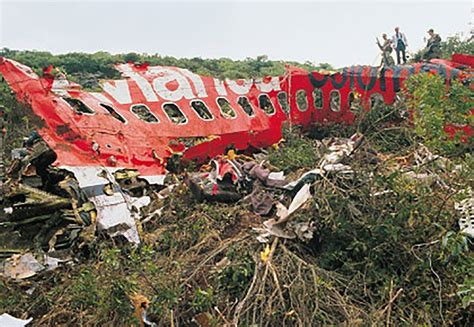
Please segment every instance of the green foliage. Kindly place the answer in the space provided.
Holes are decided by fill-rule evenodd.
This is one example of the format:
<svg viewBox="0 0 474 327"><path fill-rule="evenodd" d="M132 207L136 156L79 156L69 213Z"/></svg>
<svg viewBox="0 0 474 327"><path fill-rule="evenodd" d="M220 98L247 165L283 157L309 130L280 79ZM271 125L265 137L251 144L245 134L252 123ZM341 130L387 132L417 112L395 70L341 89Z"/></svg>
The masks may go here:
<svg viewBox="0 0 474 327"><path fill-rule="evenodd" d="M449 125L460 126L473 125L472 115L470 115L470 111L474 104L474 93L469 89L456 80L452 81L450 87L446 85L444 80L439 76L431 74L417 74L410 77L406 82L406 87L409 94L408 106L413 110L413 119L416 134L425 142L428 147L438 152L445 153L451 153L459 148L467 147L472 140L466 140L463 136L462 130L458 131L452 139L444 128Z"/></svg>
<svg viewBox="0 0 474 327"><path fill-rule="evenodd" d="M228 252L227 257L231 263L223 269L218 276L218 289L225 292L232 298L240 298L250 283L255 267L255 263L249 253L239 253L232 249Z"/></svg>
<svg viewBox="0 0 474 327"><path fill-rule="evenodd" d="M100 251L99 256L103 263L99 268L86 267L80 270L78 274L72 278L71 284L67 290L67 295L70 299L70 303L71 307L78 311L89 310L96 313L105 323L110 317L110 312L117 312L115 319L119 321L129 321L132 316L132 308L129 297L137 290L136 285L136 281L120 275L121 266L124 258L120 250L113 248L105 248ZM115 274L113 279L108 277ZM52 293L56 292L53 289Z"/></svg>
<svg viewBox="0 0 474 327"><path fill-rule="evenodd" d="M397 152L402 148L408 148L416 144L417 139L409 120L405 97L398 94L395 101L392 105L388 105L383 102L379 102L369 110L364 108L360 98L355 100L352 107L355 117L354 123L347 127L339 126L339 130L333 129L331 136L335 132L347 137L357 132L364 134L369 141L374 150L385 153L390 153Z"/></svg>
<svg viewBox="0 0 474 327"><path fill-rule="evenodd" d="M31 67L39 72L45 67L52 65L61 69L82 84L87 83L90 78L118 78L118 73L114 68L114 64L128 62L147 62L152 65L175 66L188 69L198 74L232 79L261 77L269 75L273 76L282 75L287 64L311 70L322 69L333 69L330 64L325 63L318 66L308 62L303 63L269 60L266 55L261 55L254 58L247 58L243 60L232 60L228 58L211 59L193 58L183 58L179 59L169 56L161 56L157 54L139 54L135 53L119 54L110 54L106 52L86 53L71 53L55 55L45 51L12 50L5 48L0 50L0 55L20 62Z"/></svg>
<svg viewBox="0 0 474 327"><path fill-rule="evenodd" d="M6 134L4 135L3 152L3 158L5 161L5 166L7 166L10 160L10 156L11 150L22 146L23 138L31 132L32 125L30 122L30 117L26 114L29 112L25 106L18 102L14 94L10 89L7 83L3 81L0 73L0 106L4 107L5 111L4 118L5 122L4 126L6 130Z"/></svg>
<svg viewBox="0 0 474 327"><path fill-rule="evenodd" d="M213 288L209 287L205 290L203 290L200 288L197 289L191 303L191 305L193 309L196 313L204 312L211 308L215 303Z"/></svg>
<svg viewBox="0 0 474 327"><path fill-rule="evenodd" d="M469 309L470 306L474 304L474 278L470 278L468 277L460 286L457 295L461 297L462 299L462 307L465 309Z"/></svg>
<svg viewBox="0 0 474 327"><path fill-rule="evenodd" d="M85 268L74 278L73 283L70 290L70 294L72 298L71 305L77 308L90 307L96 306L99 299L99 295L97 281L94 271L89 268Z"/></svg>
<svg viewBox="0 0 474 327"><path fill-rule="evenodd" d="M296 170L296 169L313 167L316 165L319 155L314 146L315 144L313 140L302 137L298 129L296 128L285 128L283 132L285 142L282 142L279 146L269 149L269 157L268 157L270 164L282 170L286 173Z"/></svg>
<svg viewBox="0 0 474 327"><path fill-rule="evenodd" d="M471 40L463 40L458 34L454 36L448 37L443 41L441 43L441 58L446 59L450 59L452 54L457 53L465 54L474 55L474 42ZM423 54L425 50L423 48L413 55L412 61L416 62L421 61Z"/></svg>
<svg viewBox="0 0 474 327"><path fill-rule="evenodd" d="M441 45L442 57L448 59L450 58L452 54L457 53L465 54L474 55L474 43L471 39L471 41L462 40L460 36L456 34L456 36L449 37L444 40Z"/></svg>
<svg viewBox="0 0 474 327"><path fill-rule="evenodd" d="M460 318L457 313L458 302L450 298L451 294L460 291L462 296L471 296L461 284L466 283L465 278L472 274L473 260L469 252L469 239L450 230L455 220L451 211L452 205L446 203L447 194L434 185L430 185L407 179L400 173L396 172L389 175L383 175L376 171L368 172L357 170L358 180L363 181L353 186L345 198L341 191L323 182L314 185L318 192L315 198L319 208L314 214L320 222L318 232L321 238L319 250L314 254L321 268L336 272L351 279L351 285L364 285L357 291L362 298L369 298L373 301L383 301L387 296L388 283L391 279L398 289L403 288L403 297L397 299L397 314L400 320L408 319L403 312L412 312L411 324L424 323L431 325L441 324L443 320L452 321ZM369 195L374 190L391 190L392 193L376 197ZM459 187L463 176L458 176L449 181L450 185ZM444 311L440 314L438 305L441 301ZM432 312L429 318L423 317L426 311ZM373 178L363 175L373 173ZM464 303L469 300L462 298ZM436 171L441 174L443 170Z"/></svg>
<svg viewBox="0 0 474 327"><path fill-rule="evenodd" d="M239 325L251 325L255 319L273 325L338 325L348 321L347 325L371 325L388 319L391 325L419 325L434 326L466 323L469 303L472 299L472 241L457 232L453 202L467 196L451 190L466 189L473 179L474 157L469 155L453 159L452 165L463 165L454 173L435 164L424 166L443 178L440 183L428 184L407 178L398 168L387 172L391 159L377 165L368 164L363 159L387 126L383 124L367 128L365 141L349 161L355 172L350 176L334 176L319 180L314 185L313 204L295 213L291 222L312 221L317 225L315 238L310 243L280 239L268 267L257 259L262 248L246 220L254 216L241 201L235 205L193 202L180 186L159 206L164 208L162 215L143 226L144 242L138 247L118 246L102 239L89 248L90 255L69 267L61 268L35 280L35 294L29 297L18 284L0 281L0 309L17 316L26 313L34 317L37 325L130 325L133 321L133 310L129 296L137 292L149 298L148 317L160 326L170 325L171 315L179 325L191 325L191 321L198 313L206 313L216 325L224 324L221 314L230 322L237 306L248 294ZM271 155L298 165L292 167L315 167L317 160L293 160L289 155L278 157L278 152L305 145L296 153L300 156L317 153L316 145L307 137L286 135L288 142L278 150L272 150ZM392 157L403 155L413 144L400 143L392 146ZM394 144L405 137L403 130L394 128L391 140ZM402 293L392 302L391 316L384 309L399 289ZM338 128L331 131L331 136L340 136L350 132ZM68 316L60 317L59 312L67 312ZM377 191L386 191L379 195L373 195Z"/></svg>

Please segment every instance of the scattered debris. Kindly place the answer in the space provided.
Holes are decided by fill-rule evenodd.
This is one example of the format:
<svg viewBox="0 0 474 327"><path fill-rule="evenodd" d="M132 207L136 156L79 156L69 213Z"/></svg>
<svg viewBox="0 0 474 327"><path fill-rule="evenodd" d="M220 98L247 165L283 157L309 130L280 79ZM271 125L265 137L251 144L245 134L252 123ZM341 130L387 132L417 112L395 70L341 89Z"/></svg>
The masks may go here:
<svg viewBox="0 0 474 327"><path fill-rule="evenodd" d="M311 184L319 178L332 173L351 174L353 171L351 166L341 163L348 159L361 144L363 140L363 134L356 133L347 139L341 138L332 138L324 139L321 143L326 148L326 152L321 159L318 168L306 172L297 180L289 183L284 186L285 189L296 192L304 185L308 183Z"/></svg>
<svg viewBox="0 0 474 327"><path fill-rule="evenodd" d="M151 203L152 186L163 182L163 180L150 177L142 178L136 170L128 169L66 166L61 169L51 166L55 159L55 154L40 137L37 133L33 133L25 142L25 151L17 150L7 174L7 179L3 186L5 199L3 210L0 214L0 226L9 227L19 230L24 237L33 239L34 243L47 250L71 247L75 244L91 240L96 230L106 232L112 237L120 236L135 244L141 243L136 221L141 219L141 209Z"/></svg>
<svg viewBox="0 0 474 327"><path fill-rule="evenodd" d="M38 261L32 253L27 253L22 255L16 254L9 258L3 262L1 267L0 274L5 277L19 280L29 278L33 276L42 271L48 271L56 269L63 260L46 255L43 255Z"/></svg>
<svg viewBox="0 0 474 327"><path fill-rule="evenodd" d="M30 323L33 319L34 318L29 318L25 320L17 318L14 317L6 313L3 313L0 317L0 326L11 327L23 327Z"/></svg>
<svg viewBox="0 0 474 327"><path fill-rule="evenodd" d="M313 222L294 222L286 224L292 214L311 198L310 185L319 178L331 174L340 173L345 174L354 172L349 165L343 164L362 143L363 135L358 133L346 139L340 138L333 138L325 139L320 143L326 148L326 152L318 164L319 168L314 169L303 174L298 180L288 183L283 172L273 172L265 167L265 157L260 155L255 156L262 162L258 163L253 158L236 156L232 149L226 156L221 156L211 161L210 165L205 167L209 171L193 173L186 177L186 181L194 197L199 201L203 200L232 203L248 197L254 213L263 216L270 215L276 205L277 210L276 214L278 218L271 218L263 223L264 228L254 228L261 233L258 238L260 242L268 242L268 236L275 236L290 239L298 238L305 241L312 239L315 228ZM294 195L288 210L280 201L289 195Z"/></svg>
<svg viewBox="0 0 474 327"><path fill-rule="evenodd" d="M455 208L461 216L459 223L460 231L474 239L474 195L471 189L470 191L470 197L463 200L455 203Z"/></svg>
<svg viewBox="0 0 474 327"><path fill-rule="evenodd" d="M312 240L312 235L314 228L311 223L305 223L287 224L292 214L302 207L312 197L309 184L305 184L298 192L293 199L288 209L282 203L277 203L277 214L278 219L272 218L263 222L263 228L254 228L260 235L256 238L262 243L267 243L270 236L274 236L289 239L293 239L297 237L304 241Z"/></svg>
<svg viewBox="0 0 474 327"><path fill-rule="evenodd" d="M32 133L24 143L26 151L18 151L18 156L14 158L7 172L6 180L3 186L4 194L3 209L0 213L0 226L9 227L20 232L25 238L33 241L31 245L41 247L46 251L63 248L70 247L95 228L96 209L79 186L77 181L70 172L51 166L55 159L55 154L41 139L37 133Z"/></svg>
<svg viewBox="0 0 474 327"><path fill-rule="evenodd" d="M269 189L282 186L286 183L284 177L283 172L273 172L263 167L263 162L259 165L252 159L248 157L238 158L234 154L230 155L218 157L212 161L208 167L211 170L207 172L194 173L187 177L186 182L195 198L199 201L204 200L230 203L235 202L250 194L250 196L255 212L264 215L268 214L273 205L272 200L272 194L265 191Z"/></svg>
<svg viewBox="0 0 474 327"><path fill-rule="evenodd" d="M140 211L142 207L146 207L151 201L151 198L145 194L149 184L144 179L138 178L139 175L134 170L122 170L105 168L99 169L91 167L79 169L75 167L68 168L73 172L85 194L95 206L97 213L97 227L98 231L104 231L112 237L122 236L128 241L136 244L140 243L140 238L137 226L137 221L141 218Z"/></svg>
<svg viewBox="0 0 474 327"><path fill-rule="evenodd" d="M341 165L340 163L349 156L359 147L363 140L363 134L356 133L348 139L337 138L333 138L328 140L327 145L328 152L324 155L320 164L320 168L327 172L338 171L352 171L350 167L345 165Z"/></svg>

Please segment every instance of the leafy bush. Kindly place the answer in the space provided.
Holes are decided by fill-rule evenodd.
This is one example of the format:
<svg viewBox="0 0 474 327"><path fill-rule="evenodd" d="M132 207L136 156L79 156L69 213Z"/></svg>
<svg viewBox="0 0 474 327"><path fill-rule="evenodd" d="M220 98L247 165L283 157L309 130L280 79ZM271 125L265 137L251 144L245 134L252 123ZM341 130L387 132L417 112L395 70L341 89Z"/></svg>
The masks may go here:
<svg viewBox="0 0 474 327"><path fill-rule="evenodd" d="M285 128L283 132L284 136L285 142L269 150L269 157L268 157L270 164L282 170L287 173L297 169L313 167L317 164L317 158L320 156L315 147L314 141L310 139L301 137L300 131L296 128L288 129L290 128Z"/></svg>
<svg viewBox="0 0 474 327"><path fill-rule="evenodd" d="M447 37L446 40L441 42L441 58L446 59L450 59L452 54L457 53L465 54L474 55L474 42L462 39L460 35L454 35L456 36ZM422 56L425 50L421 49L413 55L412 61L417 62L422 60Z"/></svg>
<svg viewBox="0 0 474 327"><path fill-rule="evenodd" d="M408 93L408 105L413 111L413 122L415 126L415 133L425 142L427 146L439 153L451 153L456 150L472 145L472 137L467 139L462 129L457 130L453 136L447 133L446 126L452 126L460 128L467 125L473 126L473 117L470 113L474 105L474 92L456 80L452 81L449 88L441 76L430 74L418 74L410 77L406 82L406 86Z"/></svg>

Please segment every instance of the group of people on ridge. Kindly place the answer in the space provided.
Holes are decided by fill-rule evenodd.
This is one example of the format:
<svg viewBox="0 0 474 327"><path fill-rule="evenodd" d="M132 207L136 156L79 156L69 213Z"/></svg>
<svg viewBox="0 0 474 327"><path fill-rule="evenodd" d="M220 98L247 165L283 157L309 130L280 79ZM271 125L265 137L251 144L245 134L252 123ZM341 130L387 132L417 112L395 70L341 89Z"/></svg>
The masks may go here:
<svg viewBox="0 0 474 327"><path fill-rule="evenodd" d="M395 65L395 62L391 54L394 48L395 49L397 58L397 64L406 64L407 60L406 51L408 44L405 34L400 31L399 27L395 27L395 33L390 40L385 33L382 35L383 43L380 43L377 38L377 44L382 52L382 59L381 66L384 67ZM425 49L424 49L422 58L425 60L429 60L435 58L439 58L441 54L441 37L435 33L433 29L429 29L427 32L429 35Z"/></svg>

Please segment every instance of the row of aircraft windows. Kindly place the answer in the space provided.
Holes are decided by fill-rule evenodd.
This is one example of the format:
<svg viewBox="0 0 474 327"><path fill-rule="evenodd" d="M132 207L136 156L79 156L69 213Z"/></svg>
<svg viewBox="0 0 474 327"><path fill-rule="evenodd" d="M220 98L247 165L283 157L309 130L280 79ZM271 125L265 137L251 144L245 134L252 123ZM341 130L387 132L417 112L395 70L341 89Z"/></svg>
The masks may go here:
<svg viewBox="0 0 474 327"><path fill-rule="evenodd" d="M179 125L186 124L188 119L179 107L173 103L166 103L161 106L172 123ZM142 104L136 104L131 106L130 110L139 119L147 123L159 123L158 117L154 115L146 105ZM201 119L207 121L213 120L214 117L205 103L201 100L192 100L189 105ZM218 97L217 102L222 116L227 119L233 119L237 117L237 113L232 107L229 101L223 97ZM84 114L94 114L95 112L80 100L72 98L63 98L77 113ZM258 98L259 107L268 115L275 114L275 108L268 95L262 93ZM303 112L308 109L308 100L305 89L296 91L296 102L298 110ZM240 96L237 102L246 114L251 117L255 116L255 111L248 98L244 96ZM330 109L338 113L341 109L340 94L338 90L334 90L330 92ZM312 94L314 107L317 109L323 109L323 92L319 89L314 89ZM278 93L277 98L281 108L287 115L290 110L287 94L285 91ZM126 123L126 119L111 106L100 102L100 106L106 110L111 116L123 123ZM383 103L383 98L378 92L370 95L370 106L373 108ZM354 94L350 91L348 101L350 109L355 99Z"/></svg>
<svg viewBox="0 0 474 327"><path fill-rule="evenodd" d="M330 110L338 113L341 109L340 92L337 90L332 90L329 95L330 99L329 98ZM298 90L296 93L296 103L299 111L305 112L308 108L308 99L305 90ZM313 104L316 109L323 109L323 91L317 88L313 90ZM370 108L373 109L381 105L384 101L383 96L378 93L374 93L370 95ZM350 92L348 96L348 104L349 108L352 108L352 105L355 99L353 92Z"/></svg>
<svg viewBox="0 0 474 327"><path fill-rule="evenodd" d="M298 110L304 112L308 109L309 105L307 95L305 90L298 90L296 93L296 102ZM330 108L332 111L339 112L341 108L340 98L340 94L338 90L334 90L330 92ZM313 97L313 104L316 109L323 109L323 94L322 90L315 88L312 93Z"/></svg>
<svg viewBox="0 0 474 327"><path fill-rule="evenodd" d="M164 103L162 108L172 123L179 125L186 124L188 119L179 107L173 103ZM147 123L159 123L158 117L154 115L146 105L142 104L137 104L130 107L131 112L141 120ZM200 118L206 121L213 120L214 117L205 103L200 100L191 100L190 106ZM233 119L237 117L237 113L231 105L228 99L219 96L216 101L219 107L221 115L227 119ZM78 114L95 114L94 110L88 107L85 103L78 99L70 98L63 98ZM262 93L258 98L259 106L266 114L271 115L275 113L275 108L268 95ZM255 111L248 98L242 95L238 100L238 104L249 117L255 116ZM99 105L108 112L113 117L123 123L128 121L110 105L102 103ZM286 100L286 92L284 97Z"/></svg>
<svg viewBox="0 0 474 327"><path fill-rule="evenodd" d="M163 105L163 109L172 122L179 125L187 123L187 118L178 106L173 103L167 103ZM206 121L213 120L214 117L205 103L201 100L192 100L190 103L191 107L201 119ZM219 107L222 116L227 119L233 119L237 117L237 114L227 98L219 97L216 101ZM259 106L263 111L269 115L275 114L275 109L269 98L266 94L259 95ZM246 96L240 96L237 102L244 112L250 117L255 116L255 110Z"/></svg>

